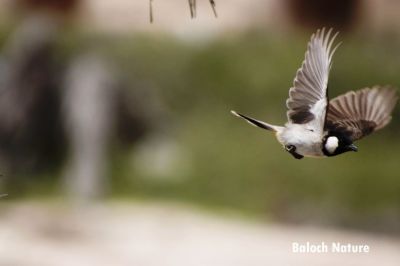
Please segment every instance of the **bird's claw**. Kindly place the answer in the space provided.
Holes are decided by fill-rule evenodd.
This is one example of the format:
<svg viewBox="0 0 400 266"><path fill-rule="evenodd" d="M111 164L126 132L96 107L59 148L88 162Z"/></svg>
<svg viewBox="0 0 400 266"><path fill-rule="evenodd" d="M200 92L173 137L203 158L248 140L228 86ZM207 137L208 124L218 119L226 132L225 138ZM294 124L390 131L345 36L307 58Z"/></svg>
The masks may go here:
<svg viewBox="0 0 400 266"><path fill-rule="evenodd" d="M291 154L295 159L302 159L304 156L297 153L296 152L296 147L293 145L285 145L285 150Z"/></svg>
<svg viewBox="0 0 400 266"><path fill-rule="evenodd" d="M285 145L285 147L284 147L286 151L290 152L290 153L295 151L296 147L293 145Z"/></svg>

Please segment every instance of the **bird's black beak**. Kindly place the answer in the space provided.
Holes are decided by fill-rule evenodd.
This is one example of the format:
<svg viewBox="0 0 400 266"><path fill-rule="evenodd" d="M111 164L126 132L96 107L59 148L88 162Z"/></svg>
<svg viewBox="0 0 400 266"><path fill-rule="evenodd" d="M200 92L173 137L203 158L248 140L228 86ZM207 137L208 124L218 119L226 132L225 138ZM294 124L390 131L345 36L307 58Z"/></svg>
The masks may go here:
<svg viewBox="0 0 400 266"><path fill-rule="evenodd" d="M358 151L358 147L353 144L351 144L347 146L347 148L350 152L351 151L357 152Z"/></svg>

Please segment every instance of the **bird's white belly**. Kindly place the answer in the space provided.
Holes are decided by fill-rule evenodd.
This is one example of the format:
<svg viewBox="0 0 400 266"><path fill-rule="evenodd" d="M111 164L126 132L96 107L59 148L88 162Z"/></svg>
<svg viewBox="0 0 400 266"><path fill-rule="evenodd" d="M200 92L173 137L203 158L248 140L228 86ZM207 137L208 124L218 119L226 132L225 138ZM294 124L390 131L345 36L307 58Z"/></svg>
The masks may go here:
<svg viewBox="0 0 400 266"><path fill-rule="evenodd" d="M322 137L320 133L315 132L311 131L303 125L292 124L286 127L283 131L277 134L278 141L284 145L284 146L289 145L294 145L296 148L296 153L308 157L320 157L324 156L322 149Z"/></svg>

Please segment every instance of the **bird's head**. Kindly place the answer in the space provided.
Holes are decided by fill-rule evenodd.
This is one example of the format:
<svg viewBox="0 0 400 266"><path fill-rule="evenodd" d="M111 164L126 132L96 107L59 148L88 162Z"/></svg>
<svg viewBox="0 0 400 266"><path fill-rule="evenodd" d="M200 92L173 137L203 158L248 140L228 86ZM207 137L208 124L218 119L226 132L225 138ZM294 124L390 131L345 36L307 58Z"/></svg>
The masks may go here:
<svg viewBox="0 0 400 266"><path fill-rule="evenodd" d="M345 136L333 135L328 135L325 139L323 143L323 151L326 156L334 156L350 151L358 152L358 148L352 143L351 139Z"/></svg>

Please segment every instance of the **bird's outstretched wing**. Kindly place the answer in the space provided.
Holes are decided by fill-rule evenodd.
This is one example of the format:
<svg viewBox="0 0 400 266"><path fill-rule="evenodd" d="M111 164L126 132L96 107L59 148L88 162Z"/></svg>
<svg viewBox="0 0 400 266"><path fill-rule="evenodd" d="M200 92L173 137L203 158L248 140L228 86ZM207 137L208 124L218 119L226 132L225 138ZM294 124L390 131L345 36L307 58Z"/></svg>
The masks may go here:
<svg viewBox="0 0 400 266"><path fill-rule="evenodd" d="M338 131L344 133L354 141L360 139L369 134L386 126L391 121L391 114L395 106L398 99L395 89L390 87L384 87L374 86L376 87L362 89L355 92L353 91L348 92L333 99L329 103L329 107L327 115L327 120L325 126L325 130L332 131Z"/></svg>
<svg viewBox="0 0 400 266"><path fill-rule="evenodd" d="M331 36L332 29L325 33L325 28L313 34L308 44L308 48L305 54L305 58L300 69L298 70L295 78L293 87L289 91L289 97L286 102L288 110L287 114L289 122L297 124L306 124L314 130L322 133L324 125L326 113L326 108L328 103L327 94L327 88L329 72L331 67L331 59L338 45L333 48L333 43L338 33Z"/></svg>

